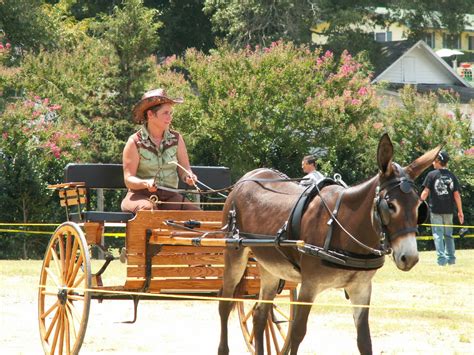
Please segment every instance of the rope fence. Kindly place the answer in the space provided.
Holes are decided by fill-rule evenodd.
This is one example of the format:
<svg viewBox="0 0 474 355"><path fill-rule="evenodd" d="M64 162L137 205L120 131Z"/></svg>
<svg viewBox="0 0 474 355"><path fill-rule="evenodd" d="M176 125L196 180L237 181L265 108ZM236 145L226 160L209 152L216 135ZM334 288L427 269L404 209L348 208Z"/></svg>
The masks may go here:
<svg viewBox="0 0 474 355"><path fill-rule="evenodd" d="M1 228L3 226L8 227L12 226L19 227L28 227L32 226L37 227L56 227L60 225L60 223L0 223L0 236L1 238L1 233L14 233L33 234L37 234L50 235L55 231L51 230L45 231L33 230L21 229ZM425 227L440 226L456 228L474 229L474 226L466 225L454 225L432 224L422 224L420 225ZM103 233L105 237L125 237L127 233L117 232L111 232L107 233ZM430 235L424 236L417 236L417 240L430 240L434 238ZM126 224L120 225L115 224L108 227L106 223L105 227L124 228ZM463 236L463 238L470 238L474 237L474 233L468 233ZM460 235L453 234L453 238L460 238Z"/></svg>
<svg viewBox="0 0 474 355"><path fill-rule="evenodd" d="M326 303L308 302L292 301L280 299L268 300L261 300L253 298L229 298L217 296L184 295L165 293L161 294L157 293L151 293L131 291L108 290L104 289L75 288L63 287L61 288L65 290L120 295L131 296L151 298L161 298L181 300L220 301L254 303L257 301L262 303L278 305L301 305L321 307L328 307L351 308L355 307L362 308L376 309L395 310L433 312L433 307L419 307L380 305L363 305L348 303L344 304L340 303ZM452 312L456 312L464 314L474 314L474 309L470 309L453 307L444 307L441 309L436 309L435 311ZM49 288L57 292L57 289L52 286L38 285L38 288L44 289L45 291Z"/></svg>

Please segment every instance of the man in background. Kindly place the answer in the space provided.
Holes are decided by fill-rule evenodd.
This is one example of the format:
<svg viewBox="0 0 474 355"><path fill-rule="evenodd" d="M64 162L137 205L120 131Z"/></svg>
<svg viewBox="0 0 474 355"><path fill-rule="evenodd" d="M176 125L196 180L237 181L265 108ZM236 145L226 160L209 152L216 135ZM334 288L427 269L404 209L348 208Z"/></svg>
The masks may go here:
<svg viewBox="0 0 474 355"><path fill-rule="evenodd" d="M324 177L320 172L316 170L317 166L314 156L310 155L309 156L305 156L302 161L302 168L305 174L304 179L305 180L301 180L300 185L308 186L309 185L317 184L320 180L324 179Z"/></svg>
<svg viewBox="0 0 474 355"><path fill-rule="evenodd" d="M443 266L447 264L451 265L455 264L455 243L452 235L453 231L453 216L456 205L458 218L461 225L464 223L464 218L458 178L446 168L449 160L449 154L445 151L441 151L433 163L434 170L428 173L423 184L424 189L420 197L424 202L429 196L429 203L431 210L431 220L433 237L437 254L437 259L438 265Z"/></svg>

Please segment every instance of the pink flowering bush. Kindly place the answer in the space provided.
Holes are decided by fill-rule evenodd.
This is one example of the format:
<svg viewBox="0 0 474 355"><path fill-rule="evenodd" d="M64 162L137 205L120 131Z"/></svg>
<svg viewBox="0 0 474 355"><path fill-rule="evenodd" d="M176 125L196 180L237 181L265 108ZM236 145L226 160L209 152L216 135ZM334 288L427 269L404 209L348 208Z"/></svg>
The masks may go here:
<svg viewBox="0 0 474 355"><path fill-rule="evenodd" d="M169 84L185 98L185 104L176 107L174 125L185 134L193 160L205 164L230 166L236 177L251 169L261 166L276 168L292 176L301 176L300 162L303 156L319 150L327 153L321 160L325 165L325 173L331 173L335 168L350 175L354 170L353 161L345 158L366 145L358 130L371 122L371 117L377 109L366 66L345 52L339 59L330 51L311 50L307 47L277 41L264 48L248 46L238 51L222 46L208 55L190 49L184 57L165 61L158 70L156 83L165 86Z"/></svg>
<svg viewBox="0 0 474 355"><path fill-rule="evenodd" d="M46 189L48 183L57 183L63 181L63 171L65 164L81 158L82 152L81 145L86 132L81 128L67 125L61 116L60 107L51 103L48 99L33 96L14 102L8 105L3 113L0 123L0 130L2 137L0 144L0 203L1 210L8 211L11 216L22 216L22 223L35 218L39 221L58 210L51 208L47 212L43 208L51 204L52 193Z"/></svg>

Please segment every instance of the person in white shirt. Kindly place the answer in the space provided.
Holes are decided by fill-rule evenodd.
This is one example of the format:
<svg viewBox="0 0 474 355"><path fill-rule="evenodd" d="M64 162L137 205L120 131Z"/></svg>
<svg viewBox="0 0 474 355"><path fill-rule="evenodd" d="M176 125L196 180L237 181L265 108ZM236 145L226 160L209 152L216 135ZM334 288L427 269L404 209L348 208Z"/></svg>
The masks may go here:
<svg viewBox="0 0 474 355"><path fill-rule="evenodd" d="M311 155L310 155L303 157L302 164L302 168L305 174L304 179L300 181L300 185L304 185L305 186L317 184L320 180L324 179L324 175L323 175L318 171L317 170L317 166L315 157Z"/></svg>

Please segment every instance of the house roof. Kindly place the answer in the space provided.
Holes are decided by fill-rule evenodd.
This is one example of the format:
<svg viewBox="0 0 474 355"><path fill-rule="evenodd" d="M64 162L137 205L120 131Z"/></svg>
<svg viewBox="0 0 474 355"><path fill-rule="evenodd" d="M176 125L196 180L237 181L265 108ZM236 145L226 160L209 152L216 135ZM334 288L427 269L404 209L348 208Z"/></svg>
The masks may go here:
<svg viewBox="0 0 474 355"><path fill-rule="evenodd" d="M416 52L417 49L421 50L422 54L429 57L433 61L438 64L436 68L444 72L447 76L451 78L456 85L470 88L470 85L462 78L441 58L422 40L415 43L408 41L399 41L387 42L382 46L378 62L374 64L375 68L374 73L374 78L372 82L375 83L382 80L382 76L387 73L400 63L404 57L408 56ZM442 85L446 83L438 83Z"/></svg>

